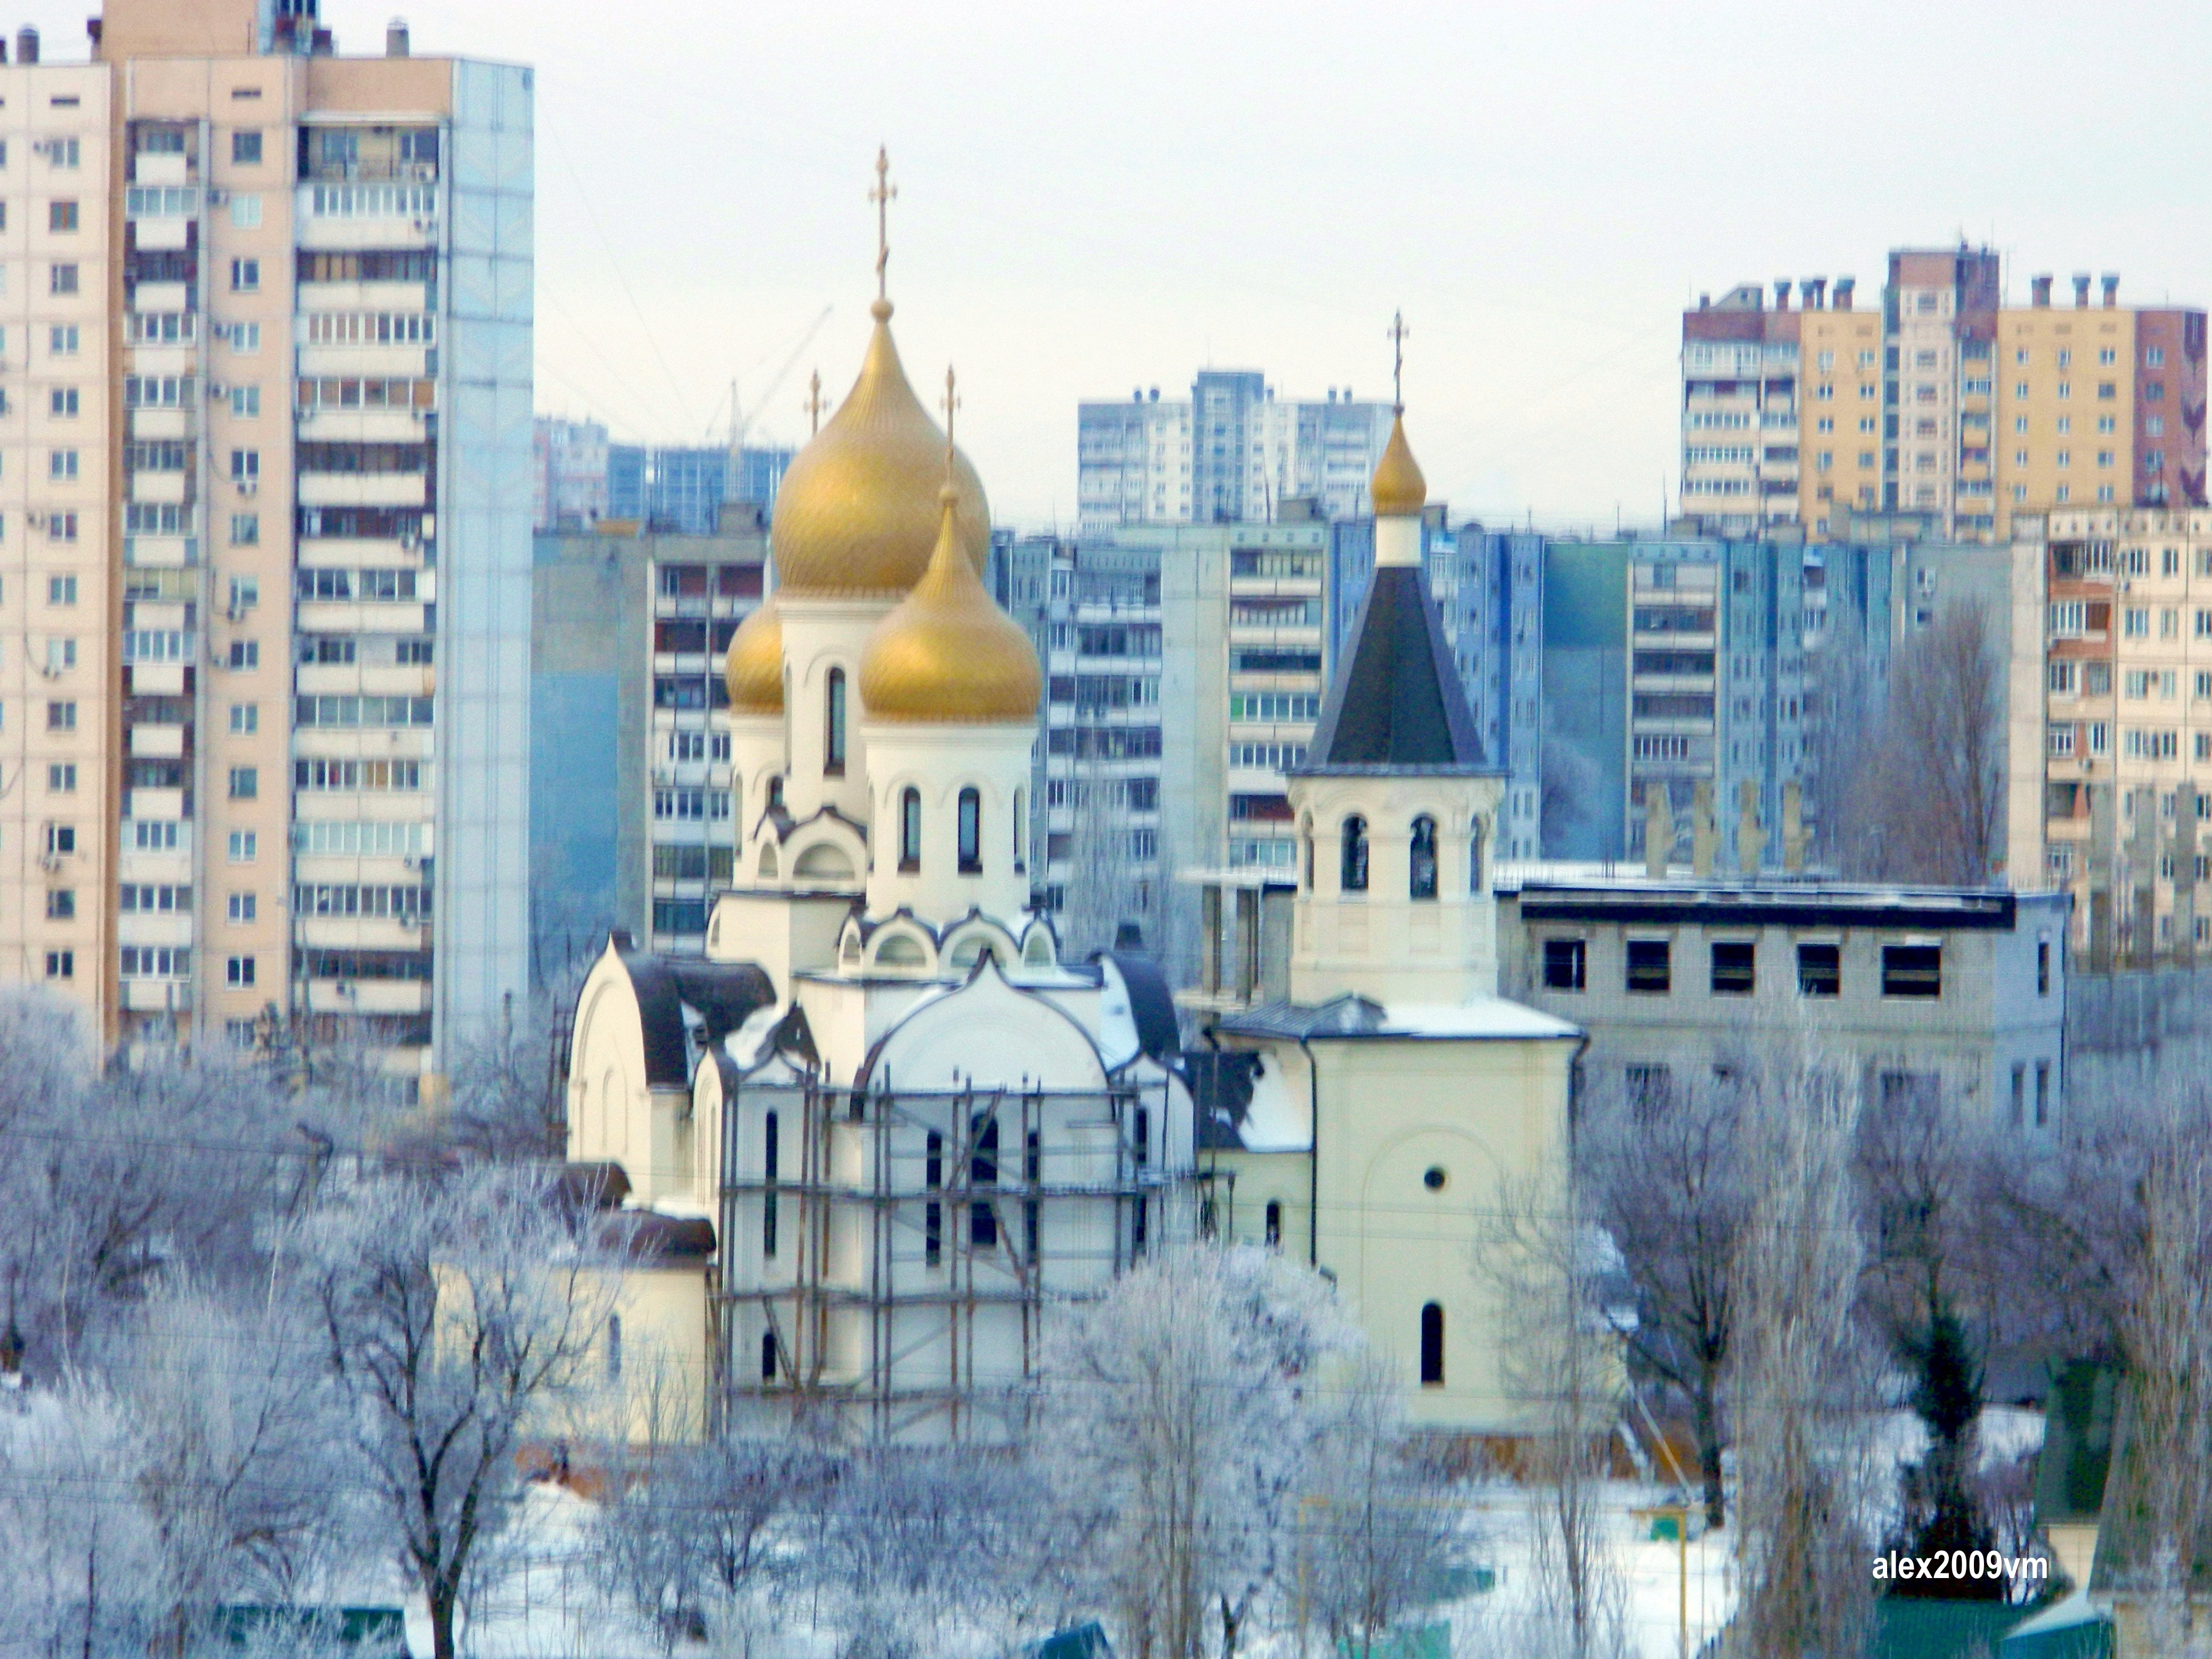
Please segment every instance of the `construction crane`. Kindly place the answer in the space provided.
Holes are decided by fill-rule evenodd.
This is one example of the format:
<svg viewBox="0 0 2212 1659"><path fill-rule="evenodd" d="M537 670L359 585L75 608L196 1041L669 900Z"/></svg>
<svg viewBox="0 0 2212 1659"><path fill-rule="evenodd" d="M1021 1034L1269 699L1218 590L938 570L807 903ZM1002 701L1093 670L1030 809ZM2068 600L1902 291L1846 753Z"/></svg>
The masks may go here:
<svg viewBox="0 0 2212 1659"><path fill-rule="evenodd" d="M733 377L729 391L730 419L728 445L733 477L738 463L738 458L754 421L775 397L788 374L828 319L834 307L826 305L806 329L778 371L749 410L741 407L737 380ZM712 435L711 421L708 435Z"/></svg>

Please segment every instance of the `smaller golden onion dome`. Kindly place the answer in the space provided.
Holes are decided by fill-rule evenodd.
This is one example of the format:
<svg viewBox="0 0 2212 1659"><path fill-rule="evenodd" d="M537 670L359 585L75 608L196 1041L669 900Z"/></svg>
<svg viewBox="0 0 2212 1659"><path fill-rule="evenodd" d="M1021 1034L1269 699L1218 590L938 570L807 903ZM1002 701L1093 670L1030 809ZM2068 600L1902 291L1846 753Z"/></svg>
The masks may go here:
<svg viewBox="0 0 2212 1659"><path fill-rule="evenodd" d="M1370 480L1370 499L1376 517L1419 516L1426 501L1426 481L1413 454L1405 433L1401 411L1395 419L1393 431Z"/></svg>
<svg viewBox="0 0 2212 1659"><path fill-rule="evenodd" d="M781 623L775 595L771 593L737 630L727 649L725 678L732 714L781 715L784 706L784 666Z"/></svg>
<svg viewBox="0 0 2212 1659"><path fill-rule="evenodd" d="M892 306L880 298L872 305L875 327L860 375L838 411L795 457L778 488L770 533L780 579L792 594L839 596L896 595L909 590L927 565L937 533L938 484L945 478L945 435L921 404L904 373L888 325ZM989 514L980 478L965 457L955 454L953 471L961 542L975 571L984 569L989 550Z"/></svg>
<svg viewBox="0 0 2212 1659"><path fill-rule="evenodd" d="M860 691L866 717L887 720L972 723L1032 722L1042 690L1039 662L1026 634L991 599L966 556L956 519L960 494L949 483L940 491L940 529L927 568L906 598L874 629L860 658Z"/></svg>

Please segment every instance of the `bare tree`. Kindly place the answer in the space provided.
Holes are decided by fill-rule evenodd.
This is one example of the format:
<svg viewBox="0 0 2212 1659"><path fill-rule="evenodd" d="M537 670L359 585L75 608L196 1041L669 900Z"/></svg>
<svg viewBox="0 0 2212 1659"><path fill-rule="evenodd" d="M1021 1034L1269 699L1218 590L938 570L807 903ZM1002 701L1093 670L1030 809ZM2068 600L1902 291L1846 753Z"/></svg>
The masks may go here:
<svg viewBox="0 0 2212 1659"><path fill-rule="evenodd" d="M1313 1461L1315 1477L1305 1500L1309 1520L1302 1540L1301 1580L1308 1602L1338 1651L1364 1659L1408 1609L1437 1595L1456 1549L1458 1505L1451 1489L1404 1425L1402 1382L1387 1359L1369 1351L1348 1361L1342 1394L1321 1431Z"/></svg>
<svg viewBox="0 0 2212 1659"><path fill-rule="evenodd" d="M1896 653L1878 726L1879 742L1869 749L1855 746L1827 795L1841 820L1831 827L1832 852L1847 873L1874 878L1979 886L1995 879L2003 862L2005 672L1987 609L1978 601L1953 601L1925 629L1910 636ZM1831 726L1844 714L1840 708L1826 716Z"/></svg>
<svg viewBox="0 0 2212 1659"><path fill-rule="evenodd" d="M1521 1474L1531 1506L1538 1624L1522 1635L1524 1644L1565 1659L1608 1659L1628 1651L1626 1590L1607 1539L1603 1486L1623 1392L1611 1321L1601 1308L1599 1281L1608 1253L1587 1188L1563 1171L1547 1170L1529 1178L1503 1180L1477 1252L1477 1267L1492 1287L1505 1324L1500 1361L1507 1391L1528 1413Z"/></svg>
<svg viewBox="0 0 2212 1659"><path fill-rule="evenodd" d="M1159 1253L1116 1279L1096 1304L1072 1312L1048 1345L1041 1370L1035 1450L1055 1477L1058 1500L1089 1539L1097 1562L1097 1594L1116 1609L1126 1649L1140 1659L1199 1659L1210 1627L1218 1632L1224 1659L1234 1654L1243 1625L1289 1557L1314 1424L1308 1398L1320 1360L1345 1343L1319 1277L1255 1249L1200 1248Z"/></svg>
<svg viewBox="0 0 2212 1659"><path fill-rule="evenodd" d="M1862 1651L1871 1614L1867 1523L1877 1488L1867 1434L1874 1398L1866 1347L1855 1317L1863 1254L1852 1206L1849 1155L1855 1100L1809 1057L1793 1068L1769 1067L1753 1096L1745 1128L1753 1149L1753 1205L1735 1267L1738 1328L1729 1368L1735 1418L1741 1595L1731 1650L1761 1659L1832 1659Z"/></svg>
<svg viewBox="0 0 2212 1659"><path fill-rule="evenodd" d="M1687 1407L1695 1438L1708 1525L1721 1527L1727 1514L1722 1459L1728 1440L1723 1392L1736 1312L1733 1275L1753 1197L1744 1165L1741 1090L1729 1083L1674 1091L1663 1103L1611 1093L1595 1100L1577 1135L1577 1152L1594 1218L1613 1237L1634 1294L1634 1316L1622 1331L1633 1370L1676 1392Z"/></svg>
<svg viewBox="0 0 2212 1659"><path fill-rule="evenodd" d="M368 1184L319 1218L317 1304L334 1375L349 1407L381 1540L408 1570L428 1607L435 1659L453 1659L455 1623L475 1552L507 1522L521 1486L515 1457L527 1428L556 1437L592 1382L589 1364L620 1285L617 1256L591 1246L556 1208L545 1182L528 1173L477 1170L436 1182L392 1177Z"/></svg>
<svg viewBox="0 0 2212 1659"><path fill-rule="evenodd" d="M1078 762L1078 775L1068 781L1074 820L1070 841L1069 869L1060 917L1064 949L1073 960L1115 946L1120 925L1139 915L1125 780L1109 772L1103 760L1087 756Z"/></svg>

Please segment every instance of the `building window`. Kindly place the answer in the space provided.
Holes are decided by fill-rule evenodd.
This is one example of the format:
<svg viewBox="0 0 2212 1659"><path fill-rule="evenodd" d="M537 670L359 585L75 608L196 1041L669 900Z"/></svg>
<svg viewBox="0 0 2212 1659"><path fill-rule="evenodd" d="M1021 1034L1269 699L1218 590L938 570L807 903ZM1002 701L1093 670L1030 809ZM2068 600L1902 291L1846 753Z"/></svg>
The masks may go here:
<svg viewBox="0 0 2212 1659"><path fill-rule="evenodd" d="M1479 817L1470 823L1468 839L1469 892L1480 893L1486 890L1483 865L1484 849L1484 836L1482 821Z"/></svg>
<svg viewBox="0 0 2212 1659"><path fill-rule="evenodd" d="M74 732L77 726L77 704L73 701L49 701L46 705L46 729L52 732Z"/></svg>
<svg viewBox="0 0 2212 1659"><path fill-rule="evenodd" d="M248 766L229 768L228 782L230 799L248 800L258 799L258 769Z"/></svg>
<svg viewBox="0 0 2212 1659"><path fill-rule="evenodd" d="M933 1267L940 1264L942 1255L942 1205L933 1198L925 1206L925 1265ZM933 1193L941 1188L943 1170L943 1141L939 1132L931 1131L927 1134L925 1154L925 1188Z"/></svg>
<svg viewBox="0 0 2212 1659"><path fill-rule="evenodd" d="M1409 896L1414 900L1434 900L1437 895L1437 828L1434 819L1423 814L1413 820L1409 843Z"/></svg>
<svg viewBox="0 0 2212 1659"><path fill-rule="evenodd" d="M961 790L957 801L957 867L960 874L979 874L982 868L981 855L980 793L974 787Z"/></svg>
<svg viewBox="0 0 2212 1659"><path fill-rule="evenodd" d="M776 1378L778 1372L777 1344L774 1331L763 1332L760 1346L760 1376L763 1382L773 1382Z"/></svg>
<svg viewBox="0 0 2212 1659"><path fill-rule="evenodd" d="M1668 940L1631 940L1626 943L1626 989L1632 993L1667 994L1670 989L1670 945Z"/></svg>
<svg viewBox="0 0 2212 1659"><path fill-rule="evenodd" d="M2051 1064L2047 1060L2036 1062L2034 1122L2037 1127L2046 1127L2049 1120Z"/></svg>
<svg viewBox="0 0 2212 1659"><path fill-rule="evenodd" d="M778 1176L779 1148L779 1122L777 1112L769 1111L763 1116L763 1180L768 1190L764 1193L763 1216L763 1256L771 1260L777 1255L777 1195L774 1189Z"/></svg>
<svg viewBox="0 0 2212 1659"><path fill-rule="evenodd" d="M246 923L254 921L257 913L257 896L250 892L228 894L227 909L228 921L234 923Z"/></svg>
<svg viewBox="0 0 2212 1659"><path fill-rule="evenodd" d="M79 389L73 386L57 386L49 389L50 416L56 418L75 418L79 415L81 408Z"/></svg>
<svg viewBox="0 0 2212 1659"><path fill-rule="evenodd" d="M1898 945L1883 946L1881 990L1883 996L1917 999L1933 999L1941 997L1941 945Z"/></svg>
<svg viewBox="0 0 2212 1659"><path fill-rule="evenodd" d="M1269 1248L1279 1248L1282 1231L1282 1207L1280 1200L1271 1199L1266 1204L1264 1216L1264 1241Z"/></svg>
<svg viewBox="0 0 2212 1659"><path fill-rule="evenodd" d="M1364 817L1355 815L1344 819L1341 829L1340 884L1343 890L1348 892L1364 892L1367 890L1369 866L1367 830Z"/></svg>
<svg viewBox="0 0 2212 1659"><path fill-rule="evenodd" d="M254 861L257 856L258 839L256 832L246 830L231 830L228 837L228 857L231 863L247 863Z"/></svg>
<svg viewBox="0 0 2212 1659"><path fill-rule="evenodd" d="M1801 943L1797 948L1798 988L1801 995L1810 998L1833 998L1840 994L1840 946L1834 944Z"/></svg>
<svg viewBox="0 0 2212 1659"><path fill-rule="evenodd" d="M829 672L826 686L824 772L830 776L843 776L847 755L846 732L846 678L842 669L834 668Z"/></svg>
<svg viewBox="0 0 2212 1659"><path fill-rule="evenodd" d="M50 268L50 293L56 296L70 296L80 292L79 267L74 263L54 264Z"/></svg>
<svg viewBox="0 0 2212 1659"><path fill-rule="evenodd" d="M1547 989L1583 991L1586 982L1586 942L1579 939L1556 939L1543 941L1543 983Z"/></svg>
<svg viewBox="0 0 2212 1659"><path fill-rule="evenodd" d="M263 134L258 131L235 131L230 136L232 162L240 165L258 165L263 160Z"/></svg>
<svg viewBox="0 0 2212 1659"><path fill-rule="evenodd" d="M242 988L253 987L256 982L256 959L249 956L228 957L226 969L226 981L228 987Z"/></svg>
<svg viewBox="0 0 2212 1659"><path fill-rule="evenodd" d="M1429 1387L1440 1386L1444 1382L1444 1314L1440 1304L1431 1302L1424 1304L1420 1313L1419 1346L1420 1384Z"/></svg>
<svg viewBox="0 0 2212 1659"><path fill-rule="evenodd" d="M2009 1121L2014 1127L2021 1126L2025 1121L2027 1067L2025 1062L2015 1062L2010 1068Z"/></svg>
<svg viewBox="0 0 2212 1659"><path fill-rule="evenodd" d="M1746 941L1717 941L1711 945L1710 989L1716 995L1751 995L1755 990L1755 945Z"/></svg>
<svg viewBox="0 0 2212 1659"><path fill-rule="evenodd" d="M74 978L74 954L72 951L48 951L45 956L45 973L48 979L65 980Z"/></svg>
<svg viewBox="0 0 2212 1659"><path fill-rule="evenodd" d="M230 268L230 288L234 293L258 293L260 287L260 264L258 258L240 258L232 259Z"/></svg>
<svg viewBox="0 0 2212 1659"><path fill-rule="evenodd" d="M46 915L48 920L70 920L76 916L75 890L51 890L46 893Z"/></svg>
<svg viewBox="0 0 2212 1659"><path fill-rule="evenodd" d="M999 1125L995 1116L985 1120L976 1130L970 1170L970 1185L978 1188L995 1186L998 1181ZM970 1243L976 1249L996 1249L999 1234L996 1211L989 1200L974 1200L970 1206Z"/></svg>
<svg viewBox="0 0 2212 1659"><path fill-rule="evenodd" d="M901 794L900 816L901 832L899 868L902 873L917 873L921 866L921 799L918 789L908 786Z"/></svg>
<svg viewBox="0 0 2212 1659"><path fill-rule="evenodd" d="M2039 996L2045 996L2050 994L2051 950L2048 939L2039 940L2037 950L2037 985Z"/></svg>
<svg viewBox="0 0 2212 1659"><path fill-rule="evenodd" d="M49 230L54 233L75 233L79 228L79 210L76 200L56 199L49 202Z"/></svg>

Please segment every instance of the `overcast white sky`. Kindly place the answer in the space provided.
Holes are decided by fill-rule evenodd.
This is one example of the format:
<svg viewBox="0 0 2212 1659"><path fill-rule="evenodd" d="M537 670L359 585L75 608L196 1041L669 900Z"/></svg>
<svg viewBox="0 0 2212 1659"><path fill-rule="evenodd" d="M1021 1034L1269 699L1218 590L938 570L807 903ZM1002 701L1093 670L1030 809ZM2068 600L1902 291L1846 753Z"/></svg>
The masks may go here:
<svg viewBox="0 0 2212 1659"><path fill-rule="evenodd" d="M879 139L894 159L892 289L902 351L926 398L952 360L964 386L961 434L1002 520L1030 524L1073 517L1075 403L1157 384L1172 397L1201 365L1263 368L1284 396L1388 392L1389 313L1407 315L1409 425L1432 489L1455 514L1562 524L1653 520L1674 480L1679 308L1741 280L1851 273L1875 305L1889 246L1969 237L2003 251L2014 296L2033 271L2119 271L2123 298L2212 299L2212 9L2200 3L2033 3L1269 4L1074 0L1042 4L404 0L417 52L464 52L538 67L538 404L542 412L599 416L619 436L685 442L725 428L732 374L763 437L799 438L807 370L842 397L866 338L874 236L870 167ZM378 51L393 0L322 0L343 52ZM51 56L82 56L86 3L36 3ZM831 315L780 386L769 384L825 306Z"/></svg>

